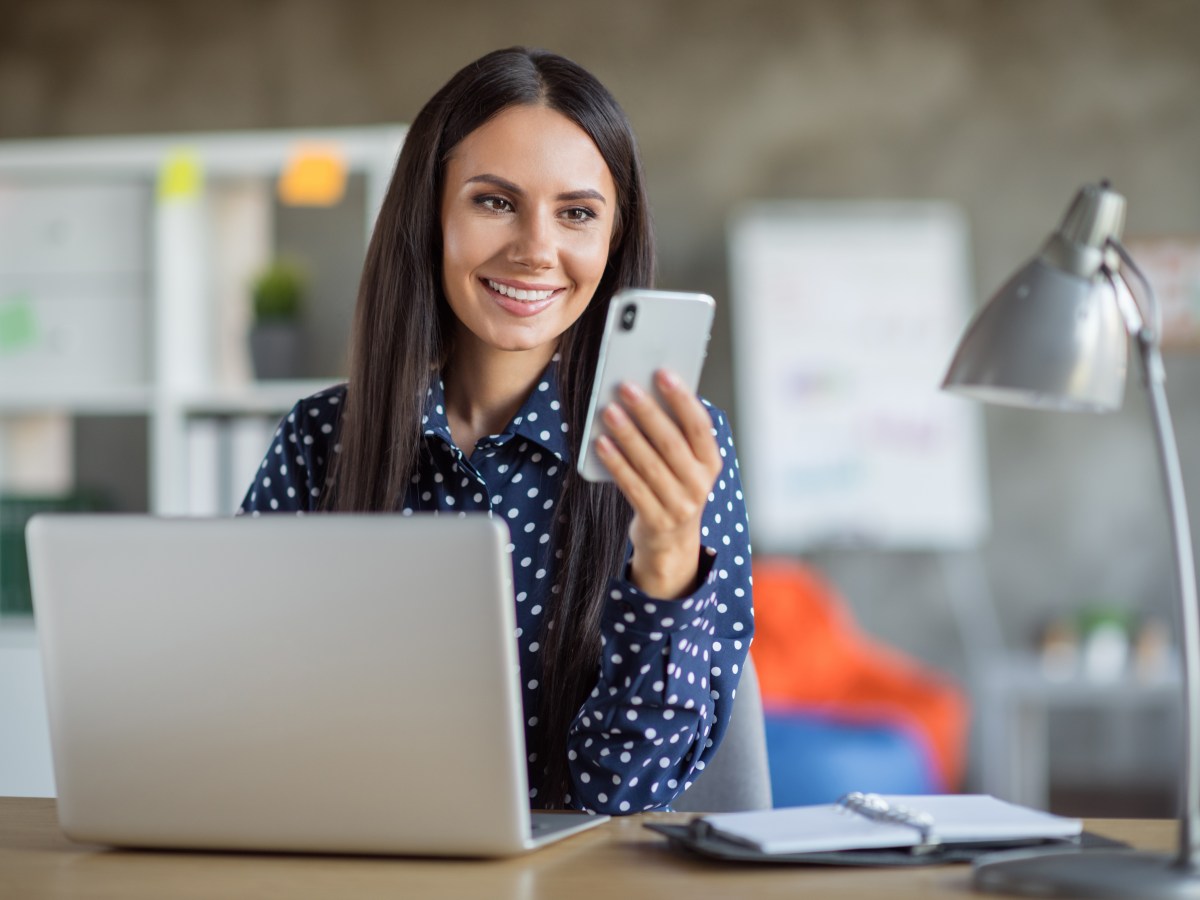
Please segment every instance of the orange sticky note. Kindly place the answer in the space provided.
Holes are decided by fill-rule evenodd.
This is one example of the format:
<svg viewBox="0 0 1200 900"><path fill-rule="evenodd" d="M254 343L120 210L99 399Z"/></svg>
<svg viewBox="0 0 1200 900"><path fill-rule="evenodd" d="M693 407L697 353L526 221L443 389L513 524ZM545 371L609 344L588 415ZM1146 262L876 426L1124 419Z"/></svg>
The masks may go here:
<svg viewBox="0 0 1200 900"><path fill-rule="evenodd" d="M344 195L347 174L345 161L335 147L309 145L298 147L291 157L278 183L278 194L281 201L287 205L308 206L330 206L339 203Z"/></svg>

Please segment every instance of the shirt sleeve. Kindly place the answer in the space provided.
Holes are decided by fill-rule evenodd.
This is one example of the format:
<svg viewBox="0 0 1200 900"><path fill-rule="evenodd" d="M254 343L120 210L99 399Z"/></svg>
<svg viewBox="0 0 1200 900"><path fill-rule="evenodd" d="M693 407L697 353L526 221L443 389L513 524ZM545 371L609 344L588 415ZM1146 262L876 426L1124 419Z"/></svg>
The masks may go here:
<svg viewBox="0 0 1200 900"><path fill-rule="evenodd" d="M733 440L724 413L709 406L724 466L709 496L702 522L701 585L690 597L668 601L651 599L626 580L613 578L601 626L602 656L597 684L573 722L567 741L573 806L616 815L666 807L692 783L713 757L727 726L740 675L753 634L750 545L746 512Z"/></svg>
<svg viewBox="0 0 1200 900"><path fill-rule="evenodd" d="M341 392L330 390L302 400L282 419L237 513L252 515L275 512L303 513L316 510L324 484L329 454L337 449L332 442L340 412Z"/></svg>

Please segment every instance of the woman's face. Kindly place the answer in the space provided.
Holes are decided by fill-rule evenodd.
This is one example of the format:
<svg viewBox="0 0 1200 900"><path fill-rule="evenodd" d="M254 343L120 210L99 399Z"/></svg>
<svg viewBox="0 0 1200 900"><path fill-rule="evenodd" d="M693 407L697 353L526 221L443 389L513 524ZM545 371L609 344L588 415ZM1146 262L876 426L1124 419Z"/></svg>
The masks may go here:
<svg viewBox="0 0 1200 900"><path fill-rule="evenodd" d="M455 147L447 162L441 208L443 236L443 288L459 323L459 339L506 351L536 351L548 361L560 336L583 313L606 269L618 201L614 181L599 150L585 132L562 114L542 106L517 106L506 109L467 136Z"/></svg>

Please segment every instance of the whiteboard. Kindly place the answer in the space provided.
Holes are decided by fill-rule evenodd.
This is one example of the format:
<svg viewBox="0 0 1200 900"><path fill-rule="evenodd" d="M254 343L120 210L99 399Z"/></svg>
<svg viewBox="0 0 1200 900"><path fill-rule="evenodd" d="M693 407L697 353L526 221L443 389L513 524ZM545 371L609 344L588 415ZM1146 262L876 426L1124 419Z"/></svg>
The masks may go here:
<svg viewBox="0 0 1200 900"><path fill-rule="evenodd" d="M989 517L981 413L976 404L941 392L939 387L970 310L969 252L965 217L957 207L944 203L778 202L747 206L730 224L732 318L742 472L756 548L784 553L830 545L865 545L889 549L967 549L978 545L987 534Z"/></svg>

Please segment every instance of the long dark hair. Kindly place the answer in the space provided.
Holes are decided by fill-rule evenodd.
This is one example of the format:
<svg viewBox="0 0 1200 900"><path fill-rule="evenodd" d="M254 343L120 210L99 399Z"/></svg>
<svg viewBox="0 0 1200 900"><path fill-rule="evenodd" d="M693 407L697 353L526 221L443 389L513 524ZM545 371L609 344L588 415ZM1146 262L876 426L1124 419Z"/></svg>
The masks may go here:
<svg viewBox="0 0 1200 900"><path fill-rule="evenodd" d="M639 157L630 124L613 97L591 74L567 59L545 51L511 48L493 52L464 67L424 106L411 125L372 235L360 284L353 327L349 387L338 438L340 444L321 503L327 511L395 511L419 462L422 409L426 392L448 355L454 317L443 295L440 205L448 156L465 137L506 108L521 105L542 105L565 115L590 136L604 159L616 185L617 211L606 270L588 308L560 340L559 384L564 418L576 440L582 434L602 329L611 295L628 286L652 286L654 277L653 238ZM546 806L559 806L570 789L566 753L567 730L597 677L600 655L600 621L608 581L622 567L631 510L615 486L587 483L566 465L552 544L559 566L553 589L555 597L541 637L540 746L531 748L546 768L540 798Z"/></svg>

